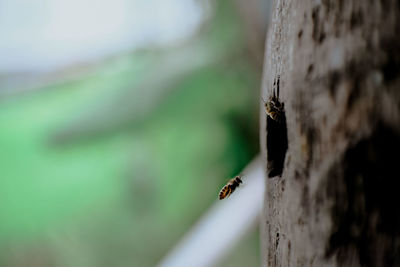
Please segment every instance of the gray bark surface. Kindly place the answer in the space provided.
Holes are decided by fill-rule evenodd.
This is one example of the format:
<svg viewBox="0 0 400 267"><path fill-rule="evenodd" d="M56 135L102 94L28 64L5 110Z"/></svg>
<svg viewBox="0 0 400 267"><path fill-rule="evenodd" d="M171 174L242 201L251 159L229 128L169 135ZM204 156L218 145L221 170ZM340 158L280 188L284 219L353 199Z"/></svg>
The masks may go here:
<svg viewBox="0 0 400 267"><path fill-rule="evenodd" d="M267 36L261 96L266 99L276 93L285 108L286 125L279 125L267 117L263 107L261 111L260 143L266 170L266 193L262 221L263 266L400 266L400 156L400 36L400 2L394 0L378 1L340 0L305 1L277 0L273 2L272 19ZM283 169L279 172L279 161L283 162Z"/></svg>

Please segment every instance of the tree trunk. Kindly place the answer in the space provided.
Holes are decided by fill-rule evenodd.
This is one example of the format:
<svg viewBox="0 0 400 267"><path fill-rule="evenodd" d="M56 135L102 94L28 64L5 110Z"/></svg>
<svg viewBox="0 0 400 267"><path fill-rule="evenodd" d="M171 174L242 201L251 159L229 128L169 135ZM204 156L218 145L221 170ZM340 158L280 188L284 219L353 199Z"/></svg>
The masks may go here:
<svg viewBox="0 0 400 267"><path fill-rule="evenodd" d="M267 99L275 94L284 106L285 119L281 122L273 121L263 110L261 114L261 145L266 167L266 187L265 204L262 218L263 266L400 266L400 156L400 30L400 2L393 0L329 0L311 1L275 0L272 7L273 14L267 37L262 90L262 98Z"/></svg>

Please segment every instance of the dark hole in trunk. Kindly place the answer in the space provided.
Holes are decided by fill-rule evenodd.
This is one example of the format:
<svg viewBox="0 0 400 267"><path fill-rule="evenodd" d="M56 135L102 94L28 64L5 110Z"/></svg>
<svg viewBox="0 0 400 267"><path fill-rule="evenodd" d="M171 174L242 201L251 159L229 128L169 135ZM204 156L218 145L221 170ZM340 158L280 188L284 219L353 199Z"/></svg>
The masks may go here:
<svg viewBox="0 0 400 267"><path fill-rule="evenodd" d="M266 142L267 146L267 173L269 178L271 178L282 174L286 152L287 152L288 144L287 132L286 117L284 111L283 112L282 120L278 122L267 116L267 138Z"/></svg>

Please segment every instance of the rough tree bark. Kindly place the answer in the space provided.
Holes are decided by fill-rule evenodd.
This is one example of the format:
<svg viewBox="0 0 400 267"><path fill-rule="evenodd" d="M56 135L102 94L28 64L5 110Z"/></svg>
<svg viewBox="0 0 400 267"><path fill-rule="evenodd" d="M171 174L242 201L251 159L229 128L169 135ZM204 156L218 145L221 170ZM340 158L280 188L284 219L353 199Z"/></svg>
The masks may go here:
<svg viewBox="0 0 400 267"><path fill-rule="evenodd" d="M267 36L262 90L261 94L264 99L279 93L279 100L284 103L286 122L279 124L267 117L263 108L261 114L261 145L266 167L266 191L264 213L262 217L262 236L264 259L263 266L400 266L400 156L400 24L400 3L396 0L326 0L314 1L274 0L272 20Z"/></svg>

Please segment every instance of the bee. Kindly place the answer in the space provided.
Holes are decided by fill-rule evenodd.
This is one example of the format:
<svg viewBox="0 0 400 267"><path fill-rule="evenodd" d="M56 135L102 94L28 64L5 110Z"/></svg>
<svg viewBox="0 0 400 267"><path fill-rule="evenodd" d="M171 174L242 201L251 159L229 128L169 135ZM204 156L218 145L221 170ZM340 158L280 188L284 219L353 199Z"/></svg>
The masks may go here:
<svg viewBox="0 0 400 267"><path fill-rule="evenodd" d="M279 101L275 95L273 95L266 101L262 100L264 103L265 110L267 115L272 119L277 122L282 123L284 119L284 104L279 102Z"/></svg>
<svg viewBox="0 0 400 267"><path fill-rule="evenodd" d="M240 184L241 182L242 184L241 176L237 176L234 178L230 179L226 185L220 190L219 195L219 199L221 200L230 196Z"/></svg>

